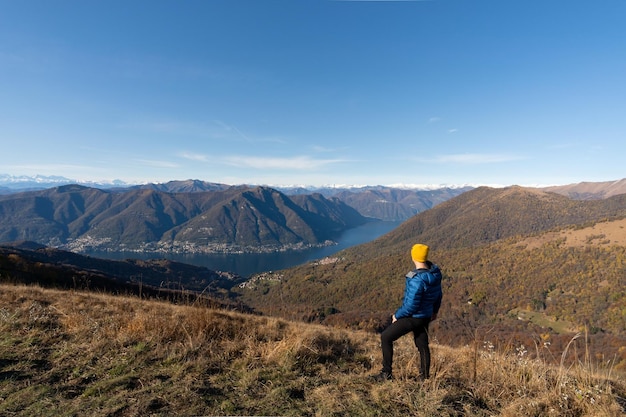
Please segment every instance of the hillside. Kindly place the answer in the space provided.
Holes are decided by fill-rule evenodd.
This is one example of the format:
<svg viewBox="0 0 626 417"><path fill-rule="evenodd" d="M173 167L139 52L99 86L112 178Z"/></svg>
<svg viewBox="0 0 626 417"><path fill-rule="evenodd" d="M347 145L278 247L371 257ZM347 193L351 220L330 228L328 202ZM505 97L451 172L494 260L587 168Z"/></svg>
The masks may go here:
<svg viewBox="0 0 626 417"><path fill-rule="evenodd" d="M279 191L291 197L315 194L320 194L327 198L335 197L344 203L358 211L362 216L387 221L400 221L405 220L420 212L427 210L442 202L461 194L473 188L469 186L461 187L444 187L433 189L411 189L382 186L365 186L363 187L274 187ZM148 184L131 187L131 189L150 189L173 193L186 192L196 192L226 190L230 186L196 180L187 180L185 181L171 181L161 184Z"/></svg>
<svg viewBox="0 0 626 417"><path fill-rule="evenodd" d="M378 245L397 250L416 238L429 242L430 246L440 249L471 247L518 235L526 235L546 231L558 227L626 216L626 194L600 201L576 201L563 196L534 189L514 186L501 189L481 187L458 196L405 222L398 230L378 241Z"/></svg>
<svg viewBox="0 0 626 417"><path fill-rule="evenodd" d="M420 190L400 189L388 187L363 187L363 188L338 191L334 196L357 210L364 216L389 221L399 221L406 220L418 213L425 211L437 205L471 189L471 187L455 188L442 188L434 190Z"/></svg>
<svg viewBox="0 0 626 417"><path fill-rule="evenodd" d="M30 242L20 242L10 246L0 245L0 283L26 284L58 289L91 291L111 294L134 295L141 297L178 302L193 302L217 307L250 311L248 307L231 300L230 291L233 286L245 280L241 277L228 272L214 271L205 268L162 259L146 260L129 259L122 261L111 261L46 247Z"/></svg>
<svg viewBox="0 0 626 417"><path fill-rule="evenodd" d="M442 267L444 274L444 304L436 326L439 340L461 346L476 337L501 341L520 340L528 345L548 343L556 358L575 332L586 329L593 334L594 354L615 357L626 368L626 352L619 347L626 345L626 281L626 243L621 232L626 214L626 195L596 201L576 201L557 194L519 187L503 189L479 188L462 194L412 218L393 231L372 242L345 250L328 259L252 278L241 291L242 299L253 307L274 315L363 328L380 329L401 301L405 274L412 266L408 251L414 242L423 242L431 245L431 259ZM575 235L582 244L572 244Z"/></svg>
<svg viewBox="0 0 626 417"><path fill-rule="evenodd" d="M423 383L417 382L416 353L408 336L396 342L395 381L375 384L367 377L378 370L380 352L378 336L369 332L345 330L188 305L177 305L128 297L72 291L45 290L35 287L0 285L0 415L56 417L62 415L117 416L268 415L295 416L364 415L371 416L493 416L516 417L520 415L593 417L622 415L626 410L626 385L614 376L611 367L592 367L585 357L583 337L570 341L567 359L552 367L540 359L531 360L524 346L514 345L500 349L488 345L456 349L433 343L432 378Z"/></svg>
<svg viewBox="0 0 626 417"><path fill-rule="evenodd" d="M303 247L325 245L343 231L368 221L353 209L336 199L327 199L319 194L290 198L275 190L267 188L232 187L225 190L171 193L150 189L140 189L128 191L110 191L73 185L68 185L51 189L0 196L0 242L27 240L79 252L94 250L158 252L261 252Z"/></svg>
<svg viewBox="0 0 626 417"><path fill-rule="evenodd" d="M559 186L545 187L544 190L565 195L573 199L602 199L621 194L626 194L626 178L617 181L595 182L583 182Z"/></svg>

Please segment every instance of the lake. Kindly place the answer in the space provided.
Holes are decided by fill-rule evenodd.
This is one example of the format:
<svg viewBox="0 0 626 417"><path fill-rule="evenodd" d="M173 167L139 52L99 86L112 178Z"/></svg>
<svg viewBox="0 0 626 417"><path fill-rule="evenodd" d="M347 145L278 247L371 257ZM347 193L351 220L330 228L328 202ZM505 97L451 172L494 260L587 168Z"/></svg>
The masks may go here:
<svg viewBox="0 0 626 417"><path fill-rule="evenodd" d="M399 226L401 222L376 221L345 231L337 240L338 244L336 245L299 251L291 251L271 253L215 254L164 254L125 252L89 252L89 256L115 260L121 260L129 258L142 259L167 259L188 264L205 267L212 270L233 272L246 278L257 273L283 269L306 263L310 261L330 256L341 250L373 240Z"/></svg>

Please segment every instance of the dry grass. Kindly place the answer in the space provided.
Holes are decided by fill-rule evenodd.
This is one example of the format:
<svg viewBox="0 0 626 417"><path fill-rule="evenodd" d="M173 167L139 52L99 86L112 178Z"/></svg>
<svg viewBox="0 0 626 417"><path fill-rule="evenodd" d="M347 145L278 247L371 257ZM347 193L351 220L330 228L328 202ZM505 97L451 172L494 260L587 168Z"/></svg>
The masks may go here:
<svg viewBox="0 0 626 417"><path fill-rule="evenodd" d="M35 287L0 286L0 415L7 416L159 416L223 415L358 416L520 416L616 416L624 414L626 387L611 374L611 369L591 369L585 361L553 367L527 359L520 347L508 349L472 348L456 349L434 344L432 378L424 383L417 381L418 357L409 337L401 338L396 345L395 381L375 384L367 377L379 370L380 356L379 337L372 333L341 330L265 317L97 294L48 290Z"/></svg>
<svg viewBox="0 0 626 417"><path fill-rule="evenodd" d="M626 219L610 221L598 222L591 226L580 228L563 228L562 230L553 232L546 232L539 235L526 238L520 242L523 245L529 250L541 247L547 243L555 241L562 240L565 247L585 247L590 245L601 246L617 245L626 246Z"/></svg>

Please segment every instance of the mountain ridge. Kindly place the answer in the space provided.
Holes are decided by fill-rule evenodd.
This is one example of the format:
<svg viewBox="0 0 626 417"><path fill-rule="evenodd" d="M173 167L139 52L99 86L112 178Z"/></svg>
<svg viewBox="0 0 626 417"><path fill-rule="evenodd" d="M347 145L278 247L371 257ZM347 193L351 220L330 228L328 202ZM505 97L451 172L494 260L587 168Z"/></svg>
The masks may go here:
<svg viewBox="0 0 626 417"><path fill-rule="evenodd" d="M476 187L469 184L456 185L444 184L411 184L377 185L350 185L346 184L338 185L287 185L265 184L227 184L211 182L198 179L174 180L160 183L150 182L128 182L118 179L97 181L72 179L61 176L56 176L34 175L36 176L0 174L0 188L3 192L30 191L56 187L63 185L76 184L96 188L152 188L161 191L181 191L185 190L192 191L193 189L205 191L240 186L254 187L263 186L276 189L287 194L308 194L318 192L326 195L326 190L358 190L375 189L381 187L399 189L434 190L444 188L455 188Z"/></svg>
<svg viewBox="0 0 626 417"><path fill-rule="evenodd" d="M560 186L544 187L543 190L549 191L565 195L573 199L602 199L611 197L617 195L626 193L626 178L614 181L594 182L582 182Z"/></svg>
<svg viewBox="0 0 626 417"><path fill-rule="evenodd" d="M394 221L405 220L415 214L472 188L471 186L345 186L319 187L249 185L245 184L230 185L204 181L195 179L183 180L174 180L164 183L126 184L120 181L108 183L78 182L62 177L13 177L0 174L0 195L28 191L37 191L74 184L87 187L120 192L142 190L153 190L171 193L194 193L210 191L225 191L231 189L242 189L260 187L266 187L275 189L289 196L320 194L327 198L337 197L358 211L362 216L388 221Z"/></svg>
<svg viewBox="0 0 626 417"><path fill-rule="evenodd" d="M353 209L337 199L327 199L320 195L298 197L294 200L275 190L264 187L232 187L218 191L171 193L150 189L139 189L128 191L105 190L75 185L66 185L54 188L0 196L0 241L32 240L46 245L81 251L92 249L154 252L163 251L215 252L252 251L260 252L329 244L341 231L365 223L366 219Z"/></svg>

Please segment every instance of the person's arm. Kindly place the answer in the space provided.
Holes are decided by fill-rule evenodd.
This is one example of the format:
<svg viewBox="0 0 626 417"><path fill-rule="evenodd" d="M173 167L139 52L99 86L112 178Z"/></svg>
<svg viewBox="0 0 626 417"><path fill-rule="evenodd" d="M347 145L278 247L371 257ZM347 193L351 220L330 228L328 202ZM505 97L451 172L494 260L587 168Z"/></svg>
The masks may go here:
<svg viewBox="0 0 626 417"><path fill-rule="evenodd" d="M407 280L403 302L400 308L395 313L392 318L398 319L412 316L415 312L419 310L421 298L421 293L423 290L422 280L417 278L411 278Z"/></svg>

